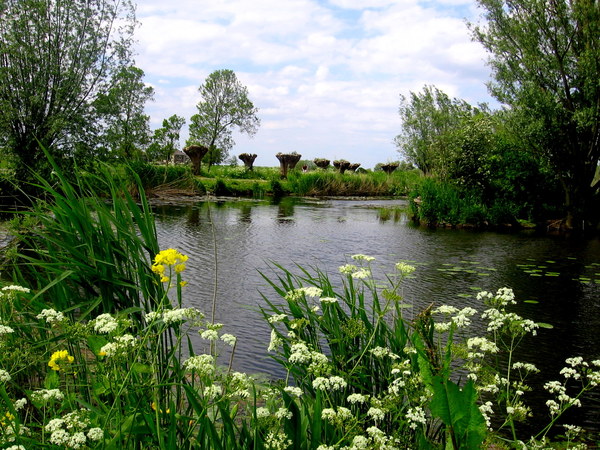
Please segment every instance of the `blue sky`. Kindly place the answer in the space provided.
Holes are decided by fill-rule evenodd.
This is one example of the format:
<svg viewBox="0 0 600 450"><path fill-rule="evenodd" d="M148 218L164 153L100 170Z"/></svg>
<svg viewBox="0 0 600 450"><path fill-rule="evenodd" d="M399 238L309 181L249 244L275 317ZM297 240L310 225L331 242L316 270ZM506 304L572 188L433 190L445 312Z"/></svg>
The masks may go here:
<svg viewBox="0 0 600 450"><path fill-rule="evenodd" d="M257 154L256 166L278 166L275 153L297 151L305 159L323 158L349 160L371 169L375 164L400 159L392 139L400 132L399 97L422 89L425 84L433 84L451 96L462 98L473 104L492 101L485 86L490 72L485 63L487 56L481 46L471 39L464 19L475 20L478 14L473 1L463 0L422 1L414 0L251 0L170 0L143 0L138 3L137 14L141 25L136 32L137 46L136 64L146 73L146 82L155 88L155 101L146 106L154 128L159 127L163 119L175 114L185 118L182 143L187 136L189 119L196 111L196 105L200 99L198 88L210 73L219 69L231 69L248 89L250 98L259 109L261 127L253 138L236 134L233 156L244 152Z"/></svg>

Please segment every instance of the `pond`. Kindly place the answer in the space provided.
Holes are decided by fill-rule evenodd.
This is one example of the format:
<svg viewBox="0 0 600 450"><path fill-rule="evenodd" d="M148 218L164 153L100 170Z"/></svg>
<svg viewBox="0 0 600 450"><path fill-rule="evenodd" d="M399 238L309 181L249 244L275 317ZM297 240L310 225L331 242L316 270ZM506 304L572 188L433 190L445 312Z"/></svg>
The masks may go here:
<svg viewBox="0 0 600 450"><path fill-rule="evenodd" d="M217 298L216 320L225 324L224 330L239 336L235 365L238 370L280 376L281 368L268 357L269 328L260 315L261 292L271 299L277 299L258 271L274 275L270 268L271 261L293 270L295 264L317 267L336 277L340 265L350 262L350 255L360 253L374 256L382 278L399 261L409 261L417 267L414 277L403 284L404 300L414 306L406 312L413 315L432 303L483 308L476 299L477 290L495 291L504 286L513 288L519 302L514 311L527 318L552 325L553 329L540 329L537 336L528 338L520 352L521 360L535 363L543 372L541 380L560 379L558 374L567 357L580 355L590 360L600 358L600 241L596 239L578 239L523 232L503 233L440 229L434 230L413 226L404 210L406 203L402 200L285 198L278 202L251 200L218 200L154 205L161 248L175 247L190 258L185 276L189 283L185 290L185 303L210 314L215 286ZM597 431L600 420L600 397L592 395L577 414L578 422Z"/></svg>

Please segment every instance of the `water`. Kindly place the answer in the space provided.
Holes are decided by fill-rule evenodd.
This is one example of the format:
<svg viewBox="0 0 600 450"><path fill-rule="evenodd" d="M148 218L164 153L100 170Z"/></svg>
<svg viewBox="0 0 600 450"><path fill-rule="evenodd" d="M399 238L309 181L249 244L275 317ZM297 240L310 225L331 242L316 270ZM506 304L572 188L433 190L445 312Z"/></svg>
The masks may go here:
<svg viewBox="0 0 600 450"><path fill-rule="evenodd" d="M252 200L200 202L155 205L160 248L174 247L190 257L185 275L190 284L185 289L185 302L209 314L212 307L213 291L216 282L217 298L216 320L225 324L225 331L239 336L235 368L252 373L260 372L276 376L281 375L281 368L268 357L269 328L258 311L263 302L261 292L272 299L278 299L260 275L258 270L272 275L270 261L291 269L296 264L319 267L335 278L339 266L348 262L351 254L362 253L376 257L382 275L400 260L408 260L417 266L416 277L405 282L403 290L406 301L415 305L406 314L415 314L431 303L482 308L475 298L477 289L493 291L505 286L513 288L519 303L514 312L536 321L552 324L553 329L539 329L538 336L526 339L519 355L522 360L535 363L543 372L545 380L560 379L558 373L566 357L580 355L589 360L600 359L600 241L596 239L569 239L558 236L541 236L530 233L500 233L459 230L430 230L412 226L405 214L398 210L406 204L401 200L333 200L285 198L277 204ZM600 430L600 399L593 395L574 419L591 429Z"/></svg>

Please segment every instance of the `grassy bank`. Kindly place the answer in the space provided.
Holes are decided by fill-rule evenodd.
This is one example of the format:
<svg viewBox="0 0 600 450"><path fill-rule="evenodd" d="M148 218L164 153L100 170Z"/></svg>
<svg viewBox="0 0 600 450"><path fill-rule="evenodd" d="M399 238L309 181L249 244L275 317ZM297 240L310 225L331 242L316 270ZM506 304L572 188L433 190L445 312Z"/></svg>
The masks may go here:
<svg viewBox="0 0 600 450"><path fill-rule="evenodd" d="M27 218L28 226L17 236L4 269L0 292L0 445L6 448L209 449L438 449L505 448L546 446L564 412L580 403L582 394L600 384L600 362L569 358L560 374L545 374L548 411L532 411L527 405L528 379L539 371L528 362L513 360L518 344L543 326L510 311L516 300L510 288L493 293L479 292L480 309L433 305L410 319L403 316L408 299L402 297L402 281L419 273L410 263L400 261L391 268L379 268L371 256L356 254L336 274L326 274L315 268L271 266L271 272L262 274L266 284L261 311L272 336L264 350L286 370L286 379L272 380L232 370L238 340L230 331L236 324L218 324L212 318L222 299L215 299L212 311L198 311L186 302L186 266L196 263L174 249L158 250L155 226L139 178L136 184L141 201L136 203L108 170L95 177L78 178L74 183L59 175L52 184L40 179L46 198ZM548 416L548 425L530 435L519 437L516 424L532 414ZM581 429L572 425L559 433L563 441L581 440ZM482 337L470 326L476 315L488 325Z"/></svg>
<svg viewBox="0 0 600 450"><path fill-rule="evenodd" d="M160 166L145 164L136 164L133 169L143 181L144 188L149 190L175 186L218 195L257 197L278 195L321 196L403 196L408 194L420 180L419 171L397 171L389 175L381 171L367 171L359 173L349 173L341 174L333 169L325 170L318 169L305 173L295 170L289 173L287 179L281 179L279 168L256 167L251 172L241 167L213 166L210 171L203 169L199 177L193 177L187 166Z"/></svg>

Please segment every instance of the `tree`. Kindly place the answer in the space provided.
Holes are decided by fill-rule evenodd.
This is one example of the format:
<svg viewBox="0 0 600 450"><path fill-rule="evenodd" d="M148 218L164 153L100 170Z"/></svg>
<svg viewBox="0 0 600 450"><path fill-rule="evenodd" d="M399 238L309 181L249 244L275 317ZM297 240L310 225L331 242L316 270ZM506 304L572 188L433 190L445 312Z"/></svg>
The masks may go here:
<svg viewBox="0 0 600 450"><path fill-rule="evenodd" d="M127 0L99 0L92 2L83 2L76 0L3 0L0 4L0 134L9 150L16 158L16 176L24 179L29 168L38 168L44 159L40 144L46 147L58 158L71 155L77 143L88 138L93 122L94 113L92 104L97 95L108 90L110 74L116 72L117 67L129 64L131 39L135 22L133 5Z"/></svg>
<svg viewBox="0 0 600 450"><path fill-rule="evenodd" d="M557 175L564 193L565 223L566 228L580 228L589 220L596 221L598 185L594 180L600 156L600 31L600 8L597 0L477 0L484 13L484 22L479 25L470 24L473 35L491 53L490 62L494 80L490 84L490 91L499 101L509 106L518 119L513 130L521 135L530 147L545 157Z"/></svg>
<svg viewBox="0 0 600 450"><path fill-rule="evenodd" d="M96 110L103 125L101 135L101 145L107 150L107 154L113 157L122 158L129 160L140 157L142 151L148 144L150 140L149 116L143 113L146 102L153 99L154 89L143 82L144 72L139 68L131 66L121 68L114 76L110 87L106 93L99 94L95 102Z"/></svg>
<svg viewBox="0 0 600 450"><path fill-rule="evenodd" d="M163 120L162 127L155 130L151 146L152 159L159 159L164 160L168 163L170 159L179 146L181 129L185 123L185 119L175 114L168 118Z"/></svg>
<svg viewBox="0 0 600 450"><path fill-rule="evenodd" d="M402 133L394 139L400 153L426 175L444 170L448 153L448 143L444 140L448 137L448 133L458 127L463 118L473 114L474 108L463 100L452 99L445 93L434 86L425 85L421 93L410 92L410 101L401 95L401 104L399 111L402 122Z"/></svg>
<svg viewBox="0 0 600 450"><path fill-rule="evenodd" d="M213 164L223 161L227 158L229 151L233 146L232 130L235 126L241 132L253 136L257 131L261 121L257 116L258 110L249 99L247 88L240 83L232 70L217 70L209 75L205 82L199 89L201 100L197 105L198 113L192 116L189 131L190 135L187 146L197 144L206 146L209 150L206 156L209 167Z"/></svg>

